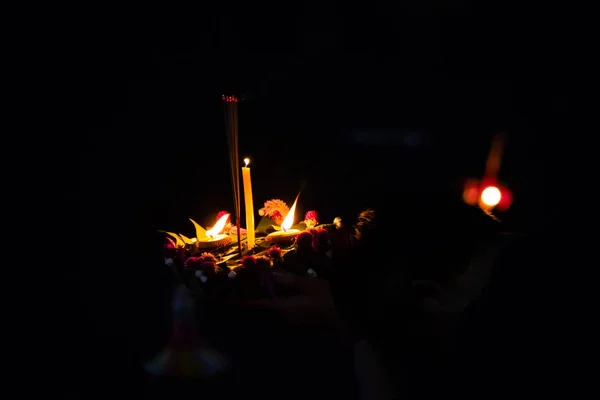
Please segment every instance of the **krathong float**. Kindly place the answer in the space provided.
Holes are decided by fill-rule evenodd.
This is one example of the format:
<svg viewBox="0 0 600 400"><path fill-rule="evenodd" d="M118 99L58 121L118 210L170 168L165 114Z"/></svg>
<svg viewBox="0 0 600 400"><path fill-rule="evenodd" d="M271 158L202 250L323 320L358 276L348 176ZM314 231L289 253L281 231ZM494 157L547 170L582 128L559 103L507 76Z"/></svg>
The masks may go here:
<svg viewBox="0 0 600 400"><path fill-rule="evenodd" d="M343 253L357 241L367 234L374 218L374 212L370 210L363 211L353 224L343 224L340 218L336 217L332 223L318 225L318 213L313 210L306 213L303 221L293 226L294 217L297 207L298 196L290 208L286 203L277 199L267 201L256 230L255 245L251 250L246 248L246 230L240 228L242 246L244 250L240 258L238 248L237 227L229 221L229 213L223 211L217 215L216 222L212 228L206 229L192 219L196 232L196 236L164 231L167 235L165 249L165 262L194 294L201 297L208 295L217 298L238 298L262 296L267 297L275 295L271 274L276 270L280 270L303 276L326 278L331 275L332 257L336 252ZM271 216L279 217L280 214L283 218L279 227Z"/></svg>
<svg viewBox="0 0 600 400"><path fill-rule="evenodd" d="M196 235L162 231L168 235L164 246L165 264L175 272L176 279L185 284L196 297L211 292L218 292L220 297L228 295L230 289L253 296L259 295L254 290L258 281L263 292L272 297L273 289L270 274L272 269L281 269L307 276L327 276L327 271L332 252L352 244L354 235L352 226L345 227L337 217L333 223L320 225L317 211L307 211L302 222L297 222L298 193L291 208L281 199L267 200L259 210L260 222L255 226L252 186L250 177L249 158L244 159L244 167L240 165L238 130L238 97L223 95L225 126L229 155L233 201L232 212L222 211L215 216L211 227L205 228L190 217ZM246 229L242 228L242 182L243 189ZM246 290L254 285L254 289Z"/></svg>

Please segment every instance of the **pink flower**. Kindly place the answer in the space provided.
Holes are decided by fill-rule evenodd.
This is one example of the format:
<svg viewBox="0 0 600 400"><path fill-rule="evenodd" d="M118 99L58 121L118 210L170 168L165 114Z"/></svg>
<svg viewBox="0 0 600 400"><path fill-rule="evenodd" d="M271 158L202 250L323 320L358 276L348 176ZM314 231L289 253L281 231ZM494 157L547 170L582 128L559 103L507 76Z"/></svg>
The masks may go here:
<svg viewBox="0 0 600 400"><path fill-rule="evenodd" d="M181 250L186 251L183 249L177 249L175 242L167 238L164 243L163 248L164 255L168 258L174 258L178 257L178 254ZM181 260L182 262L185 260Z"/></svg>
<svg viewBox="0 0 600 400"><path fill-rule="evenodd" d="M242 267L245 269L252 271L252 270L256 270L257 266L257 259L253 256L244 256L242 260Z"/></svg>
<svg viewBox="0 0 600 400"><path fill-rule="evenodd" d="M325 229L321 228L316 231L314 235L314 239L313 246L315 250L319 252L326 253L330 248L329 232Z"/></svg>
<svg viewBox="0 0 600 400"><path fill-rule="evenodd" d="M271 217L275 223L275 224L280 225L283 223L284 218L282 214L278 211L274 211L271 215Z"/></svg>
<svg viewBox="0 0 600 400"><path fill-rule="evenodd" d="M312 236L311 232L304 231L297 235L296 239L296 243L299 250L308 250L308 249L312 250L313 234Z"/></svg>
<svg viewBox="0 0 600 400"><path fill-rule="evenodd" d="M207 277L215 273L217 261L216 257L210 253L202 253L202 256L196 256L190 257L185 261L184 266L191 269L196 270L202 271Z"/></svg>
<svg viewBox="0 0 600 400"><path fill-rule="evenodd" d="M199 269L200 265L202 264L202 260L201 257L191 257L187 258L184 264L184 265L186 268L190 268L195 270Z"/></svg>
<svg viewBox="0 0 600 400"><path fill-rule="evenodd" d="M166 236L165 241L164 246L163 246L165 250L172 250L176 249L176 243L171 238L167 237Z"/></svg>
<svg viewBox="0 0 600 400"><path fill-rule="evenodd" d="M217 214L216 218L217 222L223 215L227 214L231 214L229 212L225 211L221 211ZM229 221L229 218L228 219Z"/></svg>
<svg viewBox="0 0 600 400"><path fill-rule="evenodd" d="M204 262L212 262L217 263L218 260L217 259L213 254L206 252L204 252L200 257L203 261Z"/></svg>
<svg viewBox="0 0 600 400"><path fill-rule="evenodd" d="M264 207L258 210L259 216L266 216L270 217L276 221L278 220L282 221L284 217L288 214L289 208L286 203L279 199L273 199L265 202ZM280 224L280 221L275 223Z"/></svg>
<svg viewBox="0 0 600 400"><path fill-rule="evenodd" d="M237 235L237 226L231 222L231 217L228 219L224 228L220 233L222 233L232 235ZM222 216L226 214L231 214L227 211L220 211L217 215L216 220L219 220ZM242 228L240 228L240 234L242 235L246 235L247 233L246 229Z"/></svg>
<svg viewBox="0 0 600 400"><path fill-rule="evenodd" d="M319 220L317 212L313 210L309 211L305 214L305 221L307 224L308 226L308 221L311 221L313 224L313 226L317 225Z"/></svg>
<svg viewBox="0 0 600 400"><path fill-rule="evenodd" d="M278 246L274 245L268 250L267 255L272 259L281 259L282 257L282 252L280 248Z"/></svg>
<svg viewBox="0 0 600 400"><path fill-rule="evenodd" d="M235 225L231 225L227 233L231 235L237 235L237 226ZM247 230L243 228L240 228L240 233L241 235L245 235L247 234Z"/></svg>

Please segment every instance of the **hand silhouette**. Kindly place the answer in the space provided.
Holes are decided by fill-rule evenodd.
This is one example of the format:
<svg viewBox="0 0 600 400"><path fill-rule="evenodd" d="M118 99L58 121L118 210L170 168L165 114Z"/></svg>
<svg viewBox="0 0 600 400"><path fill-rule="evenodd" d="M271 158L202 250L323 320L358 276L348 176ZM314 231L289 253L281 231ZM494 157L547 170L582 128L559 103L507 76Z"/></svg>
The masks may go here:
<svg viewBox="0 0 600 400"><path fill-rule="evenodd" d="M276 297L270 299L248 300L237 302L237 306L252 308L262 308L276 310L291 323L302 324L319 324L339 326L339 317L335 307L328 282L324 279L293 275L289 273L276 271L272 273ZM280 296L285 292L289 296Z"/></svg>

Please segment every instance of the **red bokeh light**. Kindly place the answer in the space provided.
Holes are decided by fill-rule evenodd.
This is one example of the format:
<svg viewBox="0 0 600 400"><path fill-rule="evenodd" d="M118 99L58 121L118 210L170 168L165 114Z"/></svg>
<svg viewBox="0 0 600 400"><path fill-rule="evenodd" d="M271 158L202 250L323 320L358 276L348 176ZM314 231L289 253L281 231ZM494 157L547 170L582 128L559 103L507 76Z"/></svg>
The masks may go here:
<svg viewBox="0 0 600 400"><path fill-rule="evenodd" d="M489 209L493 208L501 211L505 211L511 206L513 199L512 192L506 187L498 184L494 181L490 179L485 179L483 182L475 179L470 179L465 184L463 188L463 201L468 204L473 205L478 205L483 208ZM488 189L487 195L483 195L486 189ZM495 193L491 188L494 188L498 191ZM487 196L488 200L484 200L483 196Z"/></svg>

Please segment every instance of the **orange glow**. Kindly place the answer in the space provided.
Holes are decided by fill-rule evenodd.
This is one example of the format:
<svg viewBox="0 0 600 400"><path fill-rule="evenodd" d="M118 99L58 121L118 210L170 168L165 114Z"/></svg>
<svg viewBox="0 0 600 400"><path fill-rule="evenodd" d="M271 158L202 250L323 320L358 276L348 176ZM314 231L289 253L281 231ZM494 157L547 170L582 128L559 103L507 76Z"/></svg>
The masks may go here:
<svg viewBox="0 0 600 400"><path fill-rule="evenodd" d="M463 201L468 204L472 205L476 205L478 203L480 195L480 182L474 179L470 179L465 183L463 191Z"/></svg>
<svg viewBox="0 0 600 400"><path fill-rule="evenodd" d="M488 177L497 178L501 165L503 152L504 148L504 135L500 134L494 137L492 143L489 155L486 164L485 176Z"/></svg>
<svg viewBox="0 0 600 400"><path fill-rule="evenodd" d="M502 195L500 191L497 187L493 186L489 186L484 189L481 194L481 200L484 205L491 207L498 205L502 199Z"/></svg>
<svg viewBox="0 0 600 400"><path fill-rule="evenodd" d="M294 222L294 218L295 210L299 194L298 195L288 213L281 224L281 227L283 231L285 231L289 230L292 226Z"/></svg>
<svg viewBox="0 0 600 400"><path fill-rule="evenodd" d="M224 214L216 223L212 229L206 231L206 236L210 238L214 238L216 236L223 230L230 216L230 214Z"/></svg>

